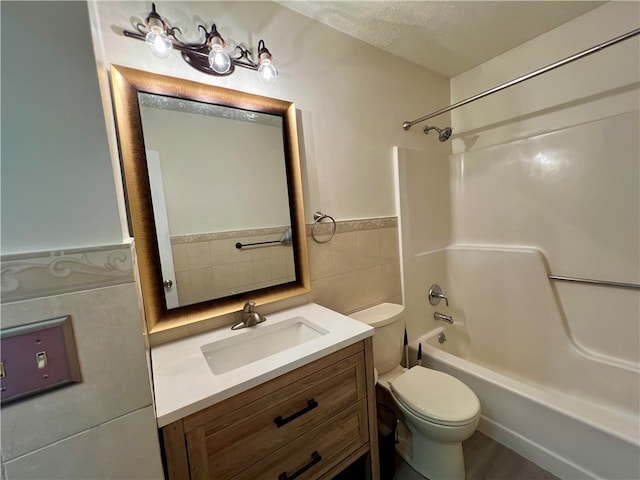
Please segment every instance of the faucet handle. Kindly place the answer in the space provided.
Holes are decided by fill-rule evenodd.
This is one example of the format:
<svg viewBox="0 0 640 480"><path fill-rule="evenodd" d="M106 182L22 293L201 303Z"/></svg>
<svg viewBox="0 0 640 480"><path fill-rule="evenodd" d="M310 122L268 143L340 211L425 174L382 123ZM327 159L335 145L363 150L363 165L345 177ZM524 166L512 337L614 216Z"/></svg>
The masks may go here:
<svg viewBox="0 0 640 480"><path fill-rule="evenodd" d="M448 299L442 292L441 287L437 284L433 284L429 290L428 295L429 299L429 303L433 306L438 305L443 298L447 306L449 306Z"/></svg>
<svg viewBox="0 0 640 480"><path fill-rule="evenodd" d="M244 305L243 310L244 313L254 313L255 306L256 306L255 302L251 301L247 301Z"/></svg>

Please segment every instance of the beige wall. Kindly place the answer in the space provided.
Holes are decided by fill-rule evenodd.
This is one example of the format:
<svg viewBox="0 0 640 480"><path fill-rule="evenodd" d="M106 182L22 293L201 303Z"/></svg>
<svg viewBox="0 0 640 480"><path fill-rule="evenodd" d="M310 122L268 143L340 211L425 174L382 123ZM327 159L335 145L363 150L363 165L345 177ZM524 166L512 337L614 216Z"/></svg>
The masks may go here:
<svg viewBox="0 0 640 480"><path fill-rule="evenodd" d="M402 122L448 103L449 81L424 68L386 53L271 2L157 2L158 11L183 30L185 38L196 41L197 34L193 21L194 16L208 22L215 21L222 35L253 48L258 39L264 38L280 72L277 83L267 87L259 81L255 72L240 68L230 77L212 77L190 68L176 53L168 60L159 60L151 54L144 43L114 33L113 26L131 28L131 18L143 20L149 9L148 2L89 2L95 28L93 32L98 62L103 81L110 63L295 102L298 115L306 224L312 224L314 212L319 210L334 217L339 222L357 221L322 247L309 239L310 263L312 267L312 293L292 301L296 303L314 301L345 314L387 299L402 301L398 252L388 255L387 246L397 229L395 219L392 228L380 227L377 220L396 216L394 172L392 146L397 145L419 149L439 156L442 151L438 142L429 141L418 128L406 133L402 128ZM151 342L162 342L234 321L218 320L155 335ZM103 83L103 97L108 123L112 123L108 87ZM115 131L110 131L113 161L117 162ZM345 252L355 256L346 262ZM271 308L290 305L287 301ZM358 251L365 259L357 260Z"/></svg>
<svg viewBox="0 0 640 480"><path fill-rule="evenodd" d="M141 41L133 40L114 33L114 27L131 28L131 17L143 21L149 9L149 1L89 2L95 24L94 40L102 74L113 63L152 72L235 89L294 102L299 113L306 220L310 224L313 211L320 210L341 220L395 216L392 145L428 150L435 143L425 139L419 128L406 133L401 126L404 121L446 104L449 96L448 80L422 67L389 54L282 7L273 2L156 2L158 11L183 29L185 38L195 41L198 37L194 17L208 23L215 21L220 32L229 38L253 48L262 37L274 56L274 62L281 72L275 85L267 86L259 81L255 72L240 68L230 77L215 77L203 74L189 67L176 52L167 61L156 58ZM103 92L108 115L111 107L107 87ZM115 134L111 131L112 157L116 161Z"/></svg>

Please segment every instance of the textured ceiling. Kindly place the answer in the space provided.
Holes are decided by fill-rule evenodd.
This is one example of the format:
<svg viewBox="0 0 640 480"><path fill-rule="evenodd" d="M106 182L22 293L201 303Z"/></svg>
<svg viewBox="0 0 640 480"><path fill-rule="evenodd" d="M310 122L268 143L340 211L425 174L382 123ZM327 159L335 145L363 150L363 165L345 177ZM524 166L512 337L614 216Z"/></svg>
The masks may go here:
<svg viewBox="0 0 640 480"><path fill-rule="evenodd" d="M424 66L442 75L451 78L597 7L606 2L585 1L401 1L388 0L384 1L279 1L284 6L391 53Z"/></svg>

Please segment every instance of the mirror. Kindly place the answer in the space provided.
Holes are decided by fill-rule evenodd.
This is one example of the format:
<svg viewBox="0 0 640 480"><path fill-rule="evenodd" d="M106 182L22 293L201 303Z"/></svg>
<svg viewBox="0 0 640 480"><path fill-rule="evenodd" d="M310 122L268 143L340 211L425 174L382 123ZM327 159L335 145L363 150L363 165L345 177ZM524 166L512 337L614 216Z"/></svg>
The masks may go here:
<svg viewBox="0 0 640 480"><path fill-rule="evenodd" d="M139 92L140 110L161 266L165 288L165 300L169 309L289 282L295 279L281 116Z"/></svg>
<svg viewBox="0 0 640 480"><path fill-rule="evenodd" d="M249 298L258 305L309 292L309 278L295 114L293 103L116 66L111 66L111 85L130 226L134 239L148 329L150 333L240 310Z"/></svg>

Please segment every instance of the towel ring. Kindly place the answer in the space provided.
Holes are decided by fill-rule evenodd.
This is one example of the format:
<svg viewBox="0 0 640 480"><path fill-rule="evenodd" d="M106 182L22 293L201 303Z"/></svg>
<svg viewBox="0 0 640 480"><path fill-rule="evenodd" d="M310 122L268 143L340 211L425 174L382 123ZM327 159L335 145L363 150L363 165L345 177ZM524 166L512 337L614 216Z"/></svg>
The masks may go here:
<svg viewBox="0 0 640 480"><path fill-rule="evenodd" d="M314 241L318 243L327 243L332 239L336 232L336 223L334 218L329 215L324 214L318 211L313 214L314 221L312 225L311 231L311 235ZM329 219L333 225L329 237L325 240L318 240L315 230L317 225L319 225L325 219Z"/></svg>

